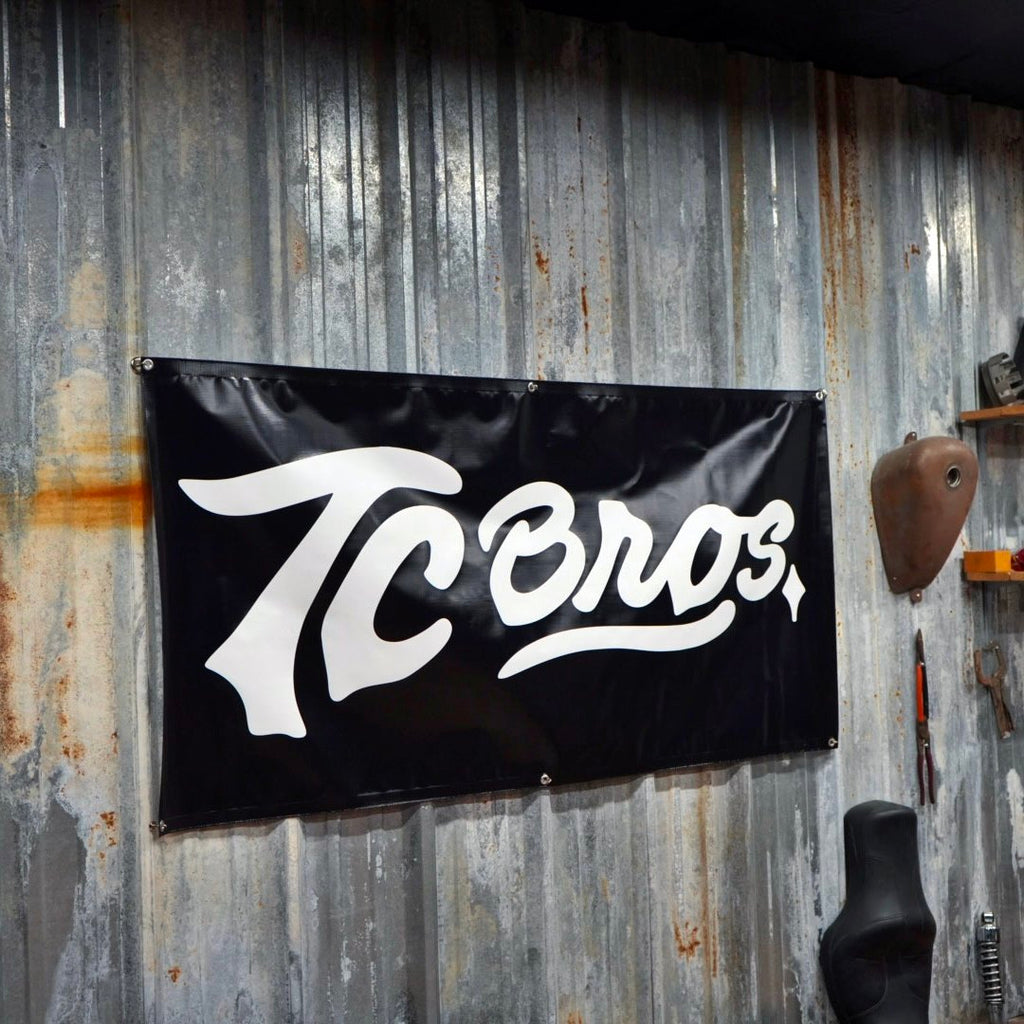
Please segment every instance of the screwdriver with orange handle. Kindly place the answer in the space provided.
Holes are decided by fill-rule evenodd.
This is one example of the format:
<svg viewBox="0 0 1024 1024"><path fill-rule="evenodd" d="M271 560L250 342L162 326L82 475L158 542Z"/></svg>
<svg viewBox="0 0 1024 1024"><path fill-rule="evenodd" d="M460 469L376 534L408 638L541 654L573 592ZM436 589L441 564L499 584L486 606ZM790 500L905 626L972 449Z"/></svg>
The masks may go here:
<svg viewBox="0 0 1024 1024"><path fill-rule="evenodd" d="M917 738L917 764L920 804L926 803L926 780L929 803L935 804L935 770L932 752L929 725L929 709L927 671L925 663L922 631L918 629L916 635L916 692L917 714L916 730Z"/></svg>

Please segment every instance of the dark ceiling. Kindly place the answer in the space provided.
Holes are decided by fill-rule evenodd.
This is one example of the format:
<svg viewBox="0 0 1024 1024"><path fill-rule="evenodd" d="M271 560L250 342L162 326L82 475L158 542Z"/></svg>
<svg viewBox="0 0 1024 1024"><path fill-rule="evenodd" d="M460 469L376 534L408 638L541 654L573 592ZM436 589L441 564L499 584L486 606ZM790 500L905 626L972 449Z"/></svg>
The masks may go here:
<svg viewBox="0 0 1024 1024"><path fill-rule="evenodd" d="M530 6L602 21L623 21L632 27L696 41L717 42L734 49L788 60L809 61L823 68L870 77L893 76L907 83L951 93L969 94L976 100L1024 108L1024 0L767 0L661 0L587 4L574 0L527 0Z"/></svg>

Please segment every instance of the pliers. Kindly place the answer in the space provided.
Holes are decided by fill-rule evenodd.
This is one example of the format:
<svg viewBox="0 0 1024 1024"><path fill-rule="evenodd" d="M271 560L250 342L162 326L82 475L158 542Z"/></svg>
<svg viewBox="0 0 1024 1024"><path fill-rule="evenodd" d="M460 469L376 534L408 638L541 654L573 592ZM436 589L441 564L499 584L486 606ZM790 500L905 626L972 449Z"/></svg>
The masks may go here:
<svg viewBox="0 0 1024 1024"><path fill-rule="evenodd" d="M932 753L929 726L929 708L927 674L925 663L922 632L918 629L916 635L916 696L917 718L916 726L917 744L917 764L920 804L925 804L926 782L927 775L927 792L930 803L935 804L935 770Z"/></svg>

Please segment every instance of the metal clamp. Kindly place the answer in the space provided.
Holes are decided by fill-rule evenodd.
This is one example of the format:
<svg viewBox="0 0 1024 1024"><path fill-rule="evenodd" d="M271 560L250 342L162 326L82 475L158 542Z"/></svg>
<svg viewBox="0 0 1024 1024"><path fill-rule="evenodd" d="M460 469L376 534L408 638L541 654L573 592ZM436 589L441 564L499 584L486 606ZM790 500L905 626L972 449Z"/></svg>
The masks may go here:
<svg viewBox="0 0 1024 1024"><path fill-rule="evenodd" d="M981 649L976 649L974 653L974 662L975 672L978 683L988 689L991 697L1001 738L1006 739L1014 732L1015 728L1010 710L1005 699L1003 686L1007 670L1006 659L998 643L993 642ZM991 675L985 675L983 667L983 653L995 653L997 666Z"/></svg>

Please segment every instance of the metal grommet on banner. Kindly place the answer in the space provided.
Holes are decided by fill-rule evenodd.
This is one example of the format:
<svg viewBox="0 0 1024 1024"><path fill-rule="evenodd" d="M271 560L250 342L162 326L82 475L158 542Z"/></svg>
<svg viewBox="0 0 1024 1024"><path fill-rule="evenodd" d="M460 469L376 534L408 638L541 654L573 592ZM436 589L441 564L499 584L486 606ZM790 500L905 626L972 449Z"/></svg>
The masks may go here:
<svg viewBox="0 0 1024 1024"><path fill-rule="evenodd" d="M834 749L838 747L838 740L831 736L828 740L828 744L829 748Z"/></svg>
<svg viewBox="0 0 1024 1024"><path fill-rule="evenodd" d="M819 389L815 394L815 398L819 401L823 401L828 395L827 389Z"/></svg>
<svg viewBox="0 0 1024 1024"><path fill-rule="evenodd" d="M534 381L530 381L527 385L527 390L531 393L535 393L538 389L538 384Z"/></svg>
<svg viewBox="0 0 1024 1024"><path fill-rule="evenodd" d="M543 786L548 786L552 784L552 779L547 773L543 773L540 778L540 784Z"/></svg>
<svg viewBox="0 0 1024 1024"><path fill-rule="evenodd" d="M162 835L167 831L167 824L162 820L157 821L151 821L148 826L150 831L157 834Z"/></svg>
<svg viewBox="0 0 1024 1024"><path fill-rule="evenodd" d="M154 368L154 363L152 359L148 357L137 357L132 358L130 365L133 372L137 374L150 371Z"/></svg>

